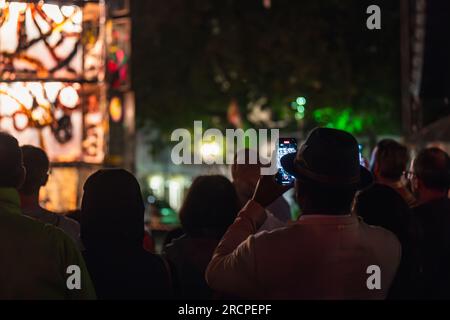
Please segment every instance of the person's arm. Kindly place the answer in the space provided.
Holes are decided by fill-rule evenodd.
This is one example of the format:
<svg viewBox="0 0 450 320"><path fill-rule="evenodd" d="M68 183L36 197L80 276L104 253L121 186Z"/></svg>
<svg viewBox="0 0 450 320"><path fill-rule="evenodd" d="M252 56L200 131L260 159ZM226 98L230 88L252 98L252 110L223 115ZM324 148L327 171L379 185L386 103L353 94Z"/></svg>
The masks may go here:
<svg viewBox="0 0 450 320"><path fill-rule="evenodd" d="M257 272L255 245L255 237L253 236L260 228L266 219L266 213L265 208L289 188L277 185L274 181L273 177L263 176L258 183L253 197L241 211L235 221L228 229L215 251L206 271L206 278L207 282L212 289L219 292L225 293L247 298L256 298L260 293Z"/></svg>
<svg viewBox="0 0 450 320"><path fill-rule="evenodd" d="M250 200L239 214L235 221L228 229L215 251L212 259L207 268L206 275L206 279L209 286L214 290L218 292L245 297L256 297L258 286L256 274L257 273L255 261L254 242L253 234L257 232L264 222L266 218L265 209L260 205L254 201Z"/></svg>

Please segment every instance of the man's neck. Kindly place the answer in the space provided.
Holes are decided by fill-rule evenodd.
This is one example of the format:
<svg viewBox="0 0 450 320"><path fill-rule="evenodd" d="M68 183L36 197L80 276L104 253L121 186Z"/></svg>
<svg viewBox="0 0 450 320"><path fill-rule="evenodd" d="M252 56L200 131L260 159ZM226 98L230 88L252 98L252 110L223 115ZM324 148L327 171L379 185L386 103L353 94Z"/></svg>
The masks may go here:
<svg viewBox="0 0 450 320"><path fill-rule="evenodd" d="M437 200L443 199L447 197L447 192L431 190L429 189L424 189L419 192L419 196L418 201L419 205L431 202Z"/></svg>
<svg viewBox="0 0 450 320"><path fill-rule="evenodd" d="M37 194L26 195L21 193L20 194L21 205L22 209L35 209L40 208L39 199L39 195Z"/></svg>

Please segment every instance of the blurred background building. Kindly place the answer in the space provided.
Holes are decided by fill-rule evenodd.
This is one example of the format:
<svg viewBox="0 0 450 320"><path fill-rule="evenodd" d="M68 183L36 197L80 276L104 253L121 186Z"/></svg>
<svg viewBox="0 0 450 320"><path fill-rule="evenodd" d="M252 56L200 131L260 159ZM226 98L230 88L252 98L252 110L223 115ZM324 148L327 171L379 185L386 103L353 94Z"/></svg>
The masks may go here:
<svg viewBox="0 0 450 320"><path fill-rule="evenodd" d="M0 129L15 135L21 144L31 144L44 148L52 163L50 179L41 197L47 208L59 212L75 210L78 206L84 181L90 173L103 166L122 166L134 170L134 98L130 84L129 66L131 55L130 33L131 29L129 2L125 1L12 1L0 0Z"/></svg>

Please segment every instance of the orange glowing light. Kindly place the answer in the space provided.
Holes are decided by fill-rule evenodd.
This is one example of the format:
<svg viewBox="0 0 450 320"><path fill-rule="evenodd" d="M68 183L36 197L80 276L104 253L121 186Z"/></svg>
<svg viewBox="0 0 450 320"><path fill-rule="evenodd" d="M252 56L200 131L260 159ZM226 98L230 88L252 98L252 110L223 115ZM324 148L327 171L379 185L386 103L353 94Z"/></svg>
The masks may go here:
<svg viewBox="0 0 450 320"><path fill-rule="evenodd" d="M120 99L118 97L114 97L113 99L112 97L109 107L109 111L111 119L115 122L120 122L122 118L123 112L122 104Z"/></svg>

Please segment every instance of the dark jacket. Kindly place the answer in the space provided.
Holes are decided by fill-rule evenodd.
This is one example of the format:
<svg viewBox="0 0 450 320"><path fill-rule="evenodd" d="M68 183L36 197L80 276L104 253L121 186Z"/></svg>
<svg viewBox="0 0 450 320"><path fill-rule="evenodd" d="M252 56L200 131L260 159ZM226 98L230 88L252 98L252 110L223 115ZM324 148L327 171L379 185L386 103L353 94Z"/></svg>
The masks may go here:
<svg viewBox="0 0 450 320"><path fill-rule="evenodd" d="M399 240L402 246L402 257L400 265L388 296L389 299L413 299L417 297L417 279L419 272L419 261L420 259L418 251L419 233L417 223L412 214L412 212L405 200L396 190L384 184L377 183L358 194L356 201L355 209L358 215L362 217L364 221L370 225L379 226L384 228L394 233Z"/></svg>
<svg viewBox="0 0 450 320"><path fill-rule="evenodd" d="M213 238L191 238L185 235L174 240L164 248L164 256L168 261L172 270L175 287L175 292L176 298L193 300L202 299L209 299L213 298L213 292L206 283L205 276L206 268L219 241Z"/></svg>
<svg viewBox="0 0 450 320"><path fill-rule="evenodd" d="M98 293L98 299L168 299L171 291L170 274L161 257L148 252L143 248L144 228L144 207L139 185L134 176L124 170L117 169L111 170L100 170L89 177L84 186L84 193L82 201L81 230L81 237L85 249L84 256L95 287Z"/></svg>
<svg viewBox="0 0 450 320"><path fill-rule="evenodd" d="M421 233L420 251L421 253L421 267L422 273L420 278L421 282L420 291L420 298L425 299L450 299L450 204L450 200L446 198L427 203L414 208L414 214L418 221Z"/></svg>
<svg viewBox="0 0 450 320"><path fill-rule="evenodd" d="M170 299L172 290L168 270L162 258L146 251L141 247L123 245L110 243L109 246L105 244L106 245L97 250L93 249L86 250L83 254L95 288L96 290L98 299L105 299L110 300L118 299L122 300L129 299L138 300L153 299Z"/></svg>

